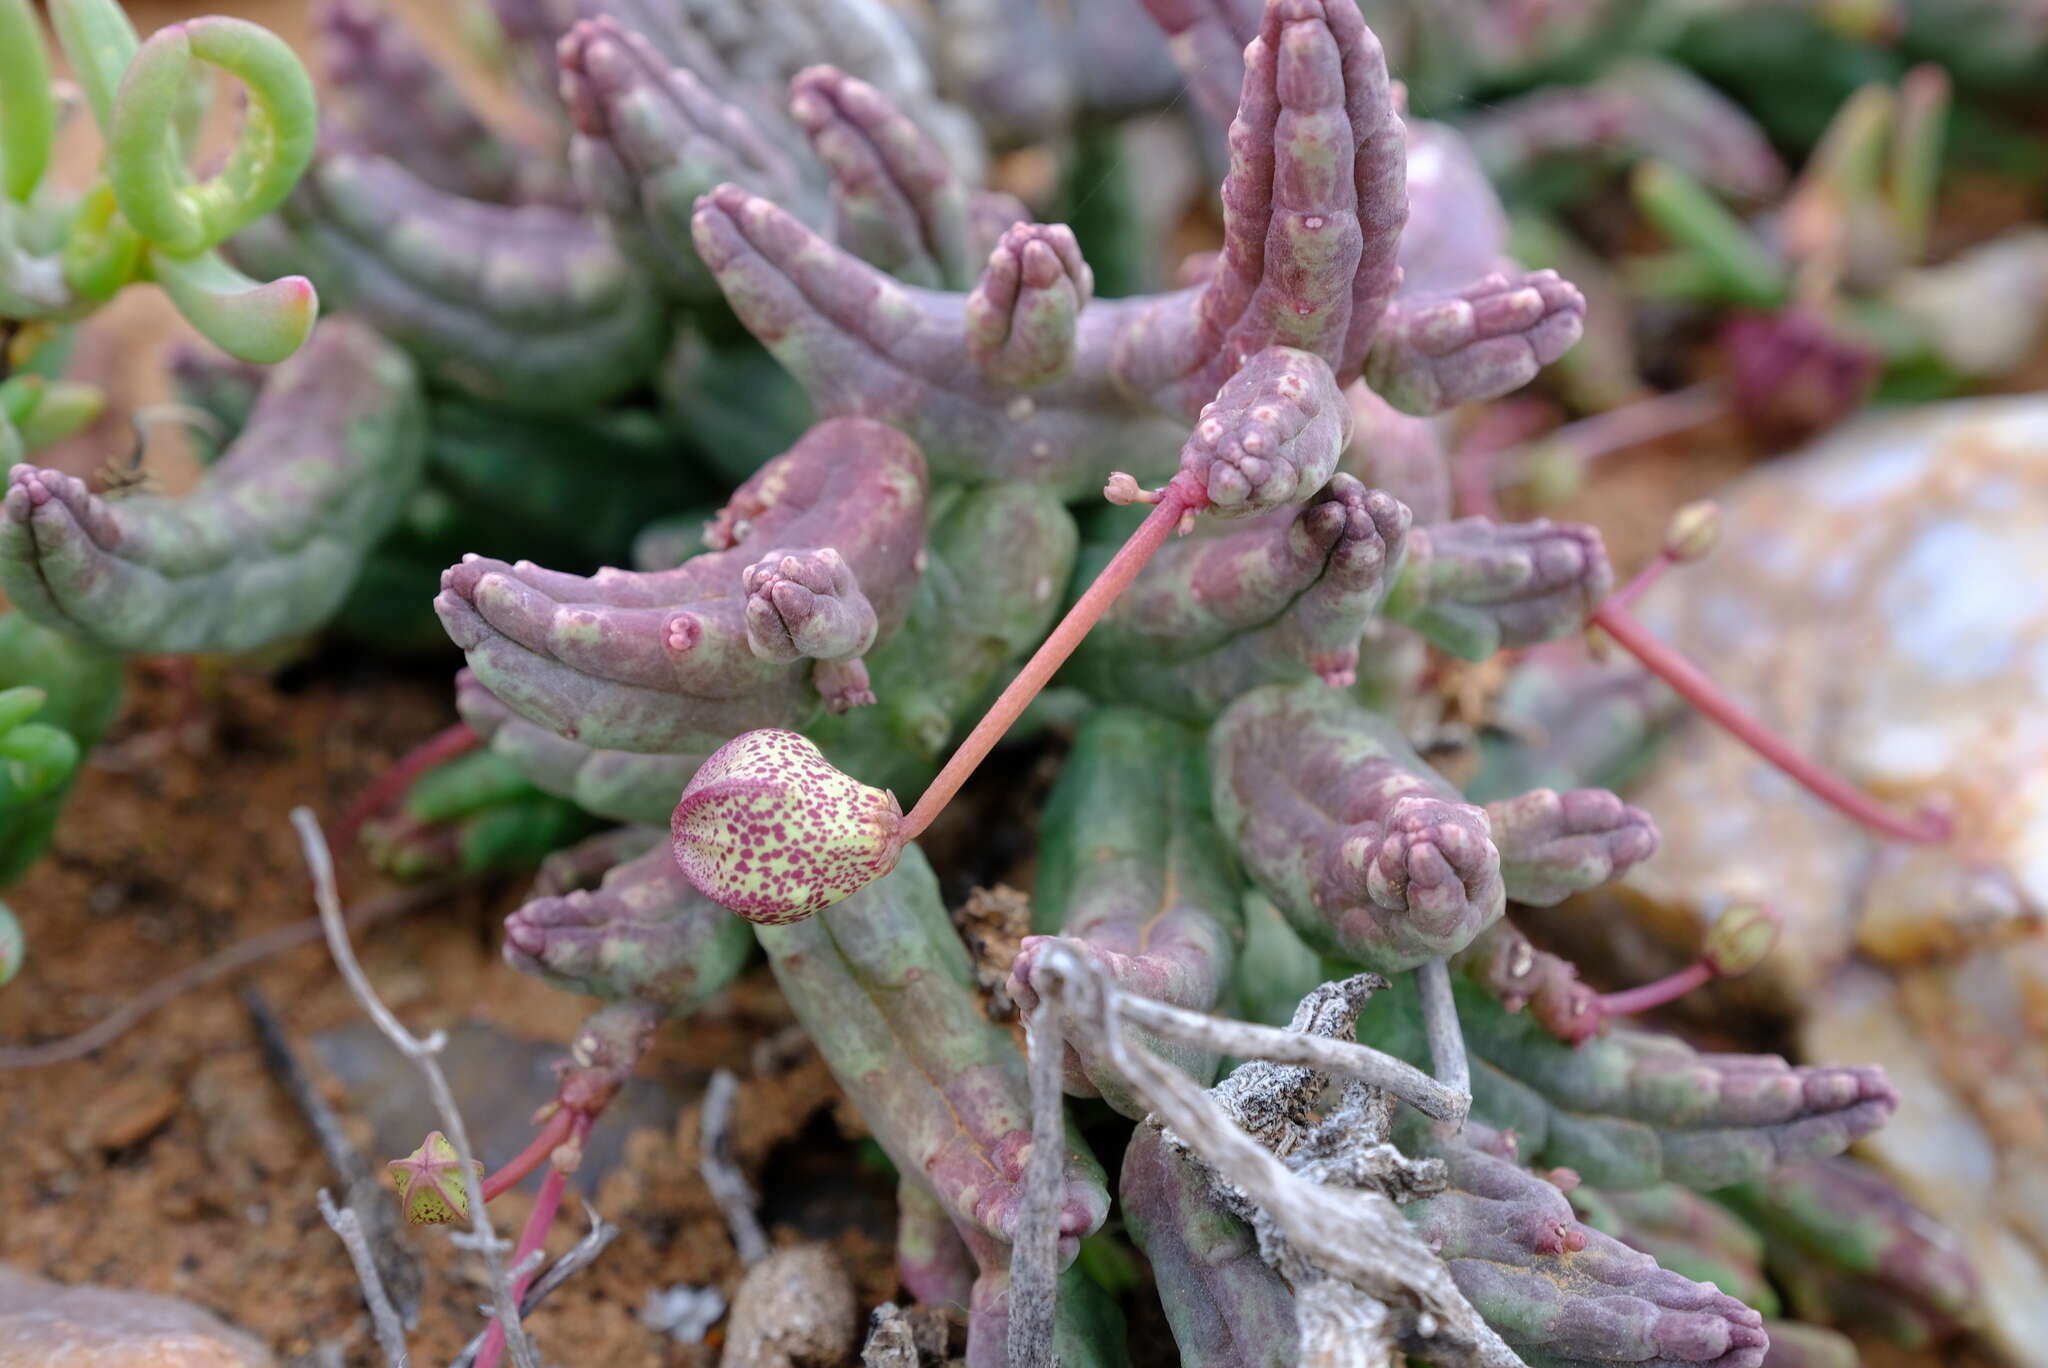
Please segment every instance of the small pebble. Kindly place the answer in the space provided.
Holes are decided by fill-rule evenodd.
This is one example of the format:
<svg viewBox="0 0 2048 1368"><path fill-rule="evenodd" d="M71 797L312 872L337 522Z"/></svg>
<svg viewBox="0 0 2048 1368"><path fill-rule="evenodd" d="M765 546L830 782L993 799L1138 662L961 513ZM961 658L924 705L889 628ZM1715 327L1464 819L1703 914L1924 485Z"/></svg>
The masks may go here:
<svg viewBox="0 0 2048 1368"><path fill-rule="evenodd" d="M271 1368L274 1359L258 1342L196 1305L171 1297L98 1286L57 1284L0 1264L0 1368L228 1368Z"/></svg>

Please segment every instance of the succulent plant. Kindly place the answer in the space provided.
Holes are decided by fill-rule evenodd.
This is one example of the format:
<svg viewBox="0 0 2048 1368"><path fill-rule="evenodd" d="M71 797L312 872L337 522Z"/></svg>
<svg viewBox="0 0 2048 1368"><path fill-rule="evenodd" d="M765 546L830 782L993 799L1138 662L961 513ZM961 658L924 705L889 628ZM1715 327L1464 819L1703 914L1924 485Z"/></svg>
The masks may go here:
<svg viewBox="0 0 2048 1368"><path fill-rule="evenodd" d="M83 758L111 724L121 696L120 658L63 633L43 627L21 612L0 612L0 756L0 888L16 880L47 845ZM11 911L0 929L0 961L8 978L21 967L26 937Z"/></svg>
<svg viewBox="0 0 2048 1368"><path fill-rule="evenodd" d="M214 16L172 25L142 41L121 8L109 0L60 0L48 17L105 148L99 174L83 194L66 201L46 178L61 111L37 14L27 0L10 0L0 8L0 50L5 52L0 201L0 316L16 323L61 328L136 280L155 280L189 322L210 340L248 361L274 362L291 354L310 331L317 306L312 288L302 277L258 283L230 268L215 249L282 201L313 156L317 116L310 77L282 39L245 20ZM215 175L199 182L186 167L212 89L210 67L239 81L249 98L237 143Z"/></svg>
<svg viewBox="0 0 2048 1368"><path fill-rule="evenodd" d="M263 383L220 364L186 366L187 388L239 434L186 499L102 498L63 476L16 466L0 528L0 578L20 612L104 651L245 651L331 620L396 647L427 600L462 657L458 727L425 750L446 759L363 835L410 873L548 861L506 930L512 965L600 1001L526 1152L481 1184L487 1200L544 1163L565 1170L658 1026L713 999L759 944L790 1006L900 1175L900 1270L915 1297L968 1308L970 1364L1119 1359L1073 1261L1111 1209L1111 1184L1058 1095L1097 1096L1135 1122L1117 1187L1187 1361L1284 1363L1329 1338L1346 1294L1303 1270L1309 1230L1217 1185L1198 1136L1157 1125L1161 1095L1235 1109L1237 1143L1328 1199L1324 1217L1392 1222L1407 1275L1356 1275L1408 1350L1447 1362L1760 1363L1764 1312L1579 1219L1558 1166L1615 1195L1764 1186L1870 1135L1898 1103L1882 1072L1715 1053L1614 1020L1677 990L1598 995L1513 919L1632 876L1658 848L1653 814L1600 787L1670 709L1640 678L1593 697L1543 675L1591 624L1671 678L1683 674L1628 614L1597 531L1574 523L1457 516L1439 413L1522 387L1582 335L1587 296L1553 269L1524 269L1481 158L1456 129L1409 117L1379 39L1351 0L1151 0L1142 42L1085 6L935 4L936 71L894 9L871 0L496 2L504 53L564 133L555 149L493 131L388 19L351 0L320 21L340 114L307 166L233 169L267 217L169 183L151 228L257 267L304 272L339 313ZM985 186L988 143L1089 137L1105 118L1165 102L1161 48L1226 139L1221 246L1172 291L1108 297L1078 233ZM1052 686L1079 710L1046 811L1030 935L1010 964L972 965L920 841L963 782ZM1526 663L1510 702L1557 724L1492 752L1464 790L1418 747L1419 661L1486 661L1510 651ZM1761 145L1687 78L1647 64L1610 72L1600 93L1648 116L1630 130L1744 192L1765 184ZM1285 1052L1312 1039L1372 1056L1433 1099L1396 1127L1386 1086L1350 1076L1330 1115L1309 1123L1330 1075ZM1214 1079L1226 1048L1205 1014L1280 1017L1299 998L1283 1055ZM436 1138L395 1168L421 1217L460 1214L459 1155ZM1777 924L1750 902L1723 924L1687 986L1748 967ZM1120 1037L1063 1016L1080 972L1151 1018ZM1780 276L1739 244L1706 262L1781 303ZM1005 981L1038 1043L1028 1058L976 986ZM556 1206L543 1200L520 1248L537 1248Z"/></svg>

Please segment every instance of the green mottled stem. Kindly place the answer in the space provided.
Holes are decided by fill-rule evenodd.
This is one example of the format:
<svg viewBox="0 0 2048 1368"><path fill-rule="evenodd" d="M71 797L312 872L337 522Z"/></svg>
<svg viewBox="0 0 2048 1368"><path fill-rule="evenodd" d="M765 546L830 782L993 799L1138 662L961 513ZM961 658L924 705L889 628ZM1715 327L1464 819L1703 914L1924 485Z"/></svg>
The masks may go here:
<svg viewBox="0 0 2048 1368"><path fill-rule="evenodd" d="M353 318L328 319L300 353L270 376L246 428L193 492L177 500L142 494L102 499L73 476L23 464L10 471L0 524L0 583L19 610L110 650L159 654L250 651L317 630L336 611L368 553L396 521L423 462L423 405L412 366L402 353Z"/></svg>
<svg viewBox="0 0 2048 1368"><path fill-rule="evenodd" d="M1942 843L1953 835L1953 825L1946 814L1928 809L1912 817L1900 817L1842 778L1805 755L1720 690L1698 667L1653 634L1611 596L1595 609L1591 620L1700 712L1836 810L1871 829L1898 840L1916 843Z"/></svg>
<svg viewBox="0 0 2048 1368"><path fill-rule="evenodd" d="M1132 1135L1120 1174L1119 1195L1127 1231L1151 1264L1161 1303L1186 1368L1288 1368L1295 1363L1298 1334L1293 1292L1259 1255L1255 1232L1221 1203L1200 1163L1175 1150L1155 1127L1141 1124Z"/></svg>
<svg viewBox="0 0 2048 1368"><path fill-rule="evenodd" d="M1284 911L1290 924L1312 947L1381 972L1395 973L1459 951L1501 916L1506 903L1501 854L1491 838L1488 818L1425 764L1391 722L1323 684L1296 686L1266 686L1244 694L1222 714L1209 735L1212 797L1219 827L1256 884Z"/></svg>
<svg viewBox="0 0 2048 1368"><path fill-rule="evenodd" d="M390 12L372 0L323 0L314 11L315 41L326 81L329 113L346 127L348 136L368 149L400 161L433 185L453 193L489 200L512 198L532 160L519 145L498 135L481 120L457 82Z"/></svg>
<svg viewBox="0 0 2048 1368"><path fill-rule="evenodd" d="M967 1241L984 1275L1001 1273L1021 1224L1030 1117L1025 1061L1004 1030L988 1020L973 985L971 964L941 901L936 877L914 844L893 871L815 916L782 924L757 923L753 929L791 1006L823 1053L833 1072L905 1179L929 1190ZM1073 1258L1079 1239L1098 1227L1110 1203L1101 1173L1070 1128L1059 1228L1062 1260ZM957 1286L958 1279L944 1274L930 1281ZM923 1256L939 1255L927 1238Z"/></svg>
<svg viewBox="0 0 2048 1368"><path fill-rule="evenodd" d="M929 826L1124 589L1128 586L1185 516L1207 506L1207 494L1178 475L1165 487L1152 511L1027 662L953 754L904 819L896 843L908 844Z"/></svg>
<svg viewBox="0 0 2048 1368"><path fill-rule="evenodd" d="M1524 1162L1571 1168L1594 1186L1631 1189L1673 1180L1701 1192L1756 1179L1784 1164L1837 1154L1891 1117L1899 1099L1878 1068L1792 1067L1779 1057L1700 1053L1675 1038L1619 1027L1574 1046L1554 1038L1526 1013L1511 1013L1476 984L1454 983L1454 996L1472 1064L1473 1118L1490 1127L1517 1133ZM1405 982L1397 979L1392 996L1400 1005L1361 1017L1360 1037L1414 1062L1429 1057L1419 1004Z"/></svg>
<svg viewBox="0 0 2048 1368"><path fill-rule="evenodd" d="M1109 707L1094 709L1082 724L1045 811L1041 828L1039 872L1032 894L1034 930L1061 934L1027 936L1010 968L1010 997L1028 1014L1038 1004L1032 969L1049 947L1059 944L1086 954L1126 993L1198 1011L1214 1010L1233 981L1237 947L1243 936L1242 889L1212 820L1199 733L1137 708ZM1072 1096L1102 1096L1112 1108L1135 1120L1148 1110L1115 1068L1081 1035L1069 1031L1065 1085ZM1138 1042L1205 1083L1214 1077L1217 1057L1151 1037Z"/></svg>

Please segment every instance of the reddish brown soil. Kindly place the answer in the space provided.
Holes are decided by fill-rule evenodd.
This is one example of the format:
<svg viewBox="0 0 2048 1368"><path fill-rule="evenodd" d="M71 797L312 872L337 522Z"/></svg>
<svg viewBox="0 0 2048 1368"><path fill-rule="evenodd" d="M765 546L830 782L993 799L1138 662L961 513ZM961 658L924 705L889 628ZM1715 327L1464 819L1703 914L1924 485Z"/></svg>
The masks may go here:
<svg viewBox="0 0 2048 1368"><path fill-rule="evenodd" d="M243 1009L232 990L218 984L185 994L94 1057L1 1077L0 1258L52 1276L176 1293L218 1310L291 1355L333 1338L359 1363L372 1362L354 1276L312 1204L318 1186L334 1183L308 1129L264 1067ZM321 680L292 691L244 674L203 682L196 698L138 666L123 721L87 772L52 851L8 896L30 934L30 962L0 997L0 1040L15 1045L85 1028L142 987L242 938L307 917L312 906L285 812L306 802L330 820L390 758L445 720L446 687L400 679ZM605 1182L596 1205L624 1229L597 1267L559 1292L534 1323L557 1362L709 1362L711 1350L666 1345L633 1317L646 1288L684 1282L735 1287L740 1267L697 1173L695 1105L667 1132L632 1137L628 1163ZM363 963L389 1003L420 1031L470 1017L532 1039L568 1041L588 1005L505 967L493 929L518 889L468 890L358 937ZM742 1073L735 1147L756 1177L774 1149L802 1134L860 1133L819 1060L805 1047L786 1071L759 1078L748 1063L755 1043L775 1036L790 1020L765 972L756 970L718 1006L663 1034L642 1076L697 1081L722 1064ZM319 946L286 952L250 974L297 1040L360 1017ZM431 1266L417 1349L421 1362L447 1361L474 1327L479 1288L464 1284L443 1236L423 1230L412 1240ZM833 1239L867 1305L895 1294L890 1252L874 1234L848 1228ZM514 1193L492 1207L502 1227L523 1221L528 1197ZM343 876L366 896L386 886L346 857ZM853 1149L836 1144L824 1160L851 1172ZM581 1222L562 1221L553 1248L572 1243Z"/></svg>

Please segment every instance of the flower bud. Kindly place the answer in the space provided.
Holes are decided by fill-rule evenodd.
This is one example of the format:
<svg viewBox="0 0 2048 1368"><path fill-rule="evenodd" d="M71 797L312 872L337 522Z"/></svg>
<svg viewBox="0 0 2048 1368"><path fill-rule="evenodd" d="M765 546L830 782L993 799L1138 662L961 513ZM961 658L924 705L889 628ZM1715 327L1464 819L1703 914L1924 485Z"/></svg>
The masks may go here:
<svg viewBox="0 0 2048 1368"><path fill-rule="evenodd" d="M468 1221L470 1212L468 1191L455 1145L439 1130L430 1132L419 1148L406 1158L387 1163L408 1223L426 1225ZM478 1172L482 1173L482 1162L471 1160Z"/></svg>
<svg viewBox="0 0 2048 1368"><path fill-rule="evenodd" d="M1793 308L1777 314L1741 313L1728 320L1722 335L1730 372L1735 407L1749 421L1773 436L1805 437L1833 425L1862 405L1875 386L1883 361L1876 351L1817 309Z"/></svg>
<svg viewBox="0 0 2048 1368"><path fill-rule="evenodd" d="M1702 956L1718 977L1736 977L1753 971L1775 947L1780 935L1782 918L1771 906L1757 902L1737 902L1724 909L1704 933Z"/></svg>
<svg viewBox="0 0 2048 1368"><path fill-rule="evenodd" d="M1709 554L1717 543L1721 532L1720 506L1711 500L1698 500L1686 504L1674 512L1664 533L1663 550L1672 561L1682 563L1697 561Z"/></svg>
<svg viewBox="0 0 2048 1368"><path fill-rule="evenodd" d="M834 768L811 741L789 730L764 729L745 733L714 752L697 771L674 810L672 829L675 858L692 884L709 898L750 921L772 925L798 921L848 896L894 867L900 848L896 838L903 816L894 794L865 786Z"/></svg>

